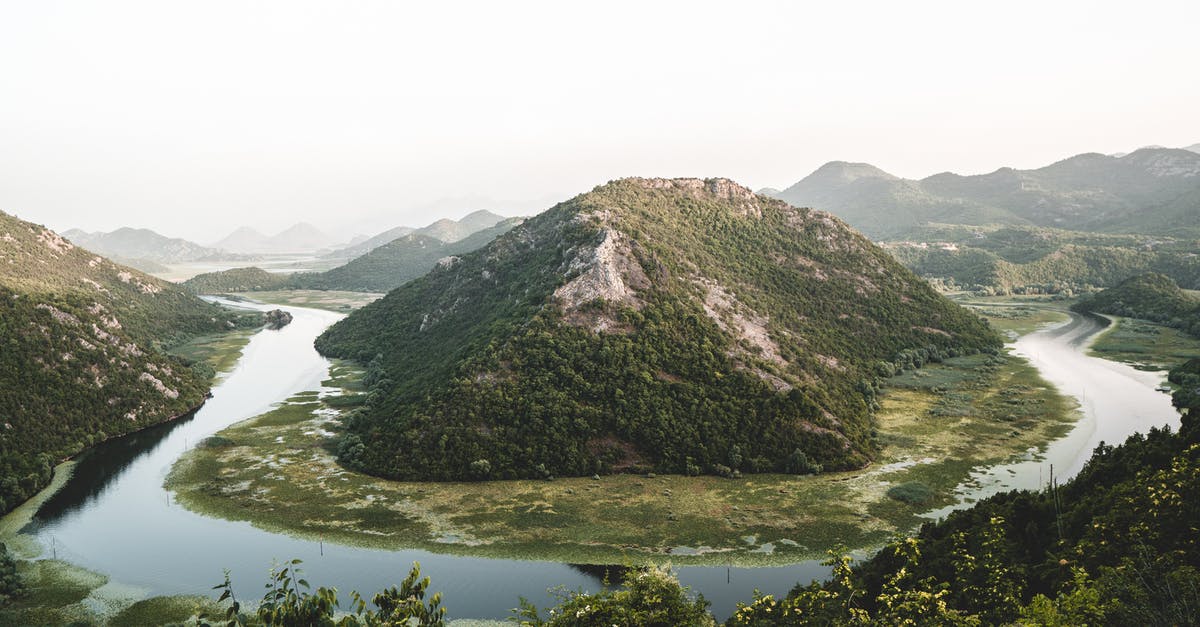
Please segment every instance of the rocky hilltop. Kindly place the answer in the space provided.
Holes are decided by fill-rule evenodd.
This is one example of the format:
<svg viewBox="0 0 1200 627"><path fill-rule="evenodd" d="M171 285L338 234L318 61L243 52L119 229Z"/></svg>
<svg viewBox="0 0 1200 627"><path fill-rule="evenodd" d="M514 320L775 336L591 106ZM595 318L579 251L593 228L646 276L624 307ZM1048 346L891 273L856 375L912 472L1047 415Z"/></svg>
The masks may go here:
<svg viewBox="0 0 1200 627"><path fill-rule="evenodd" d="M334 325L316 341L321 353L369 363L370 401L348 419L339 454L346 464L389 477L431 479L575 475L627 470L690 472L807 471L862 466L876 453L871 434L874 379L898 361L911 365L930 358L998 347L998 340L980 319L944 299L874 244L828 213L792 207L724 179L634 179L611 182L533 217L476 252L446 259L431 271Z"/></svg>

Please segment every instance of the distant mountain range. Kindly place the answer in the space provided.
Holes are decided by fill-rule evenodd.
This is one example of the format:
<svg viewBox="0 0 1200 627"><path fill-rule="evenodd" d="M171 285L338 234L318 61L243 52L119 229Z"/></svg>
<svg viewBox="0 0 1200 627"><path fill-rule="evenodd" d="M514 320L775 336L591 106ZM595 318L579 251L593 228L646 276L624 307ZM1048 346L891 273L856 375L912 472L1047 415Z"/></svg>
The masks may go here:
<svg viewBox="0 0 1200 627"><path fill-rule="evenodd" d="M270 273L256 267L240 268L200 274L182 283L185 288L199 294L284 289L308 289L386 292L427 273L443 260L449 260L482 247L521 223L523 218L507 218L492 226L478 231L461 240L448 242L415 232L404 235L373 249L346 263L325 272L301 273L291 275Z"/></svg>
<svg viewBox="0 0 1200 627"><path fill-rule="evenodd" d="M110 232L98 232L90 233L75 228L67 231L62 234L73 243L98 253L137 266L139 260L147 260L158 264L187 262L216 257L222 254L220 250L203 246L182 238L170 238L148 229L123 227Z"/></svg>
<svg viewBox="0 0 1200 627"><path fill-rule="evenodd" d="M274 235L269 236L249 227L240 227L211 246L236 253L249 254L280 253L311 253L326 249L338 243L336 239L310 224L302 222L294 225Z"/></svg>
<svg viewBox="0 0 1200 627"><path fill-rule="evenodd" d="M1035 170L1002 168L990 174L966 176L946 172L918 180L902 179L866 163L830 162L781 192L770 194L791 204L828 210L876 240L903 239L919 226L935 223L978 225L999 224L1043 226L1090 232L1156 234L1200 237L1200 144L1184 149L1148 147L1117 157L1088 152Z"/></svg>
<svg viewBox="0 0 1200 627"><path fill-rule="evenodd" d="M325 258L344 259L353 259L399 238L413 234L429 237L447 243L456 242L484 229L490 228L500 223L505 217L485 210L481 210L468 214L459 220L441 219L423 228L416 228L404 226L395 227L362 241L326 254Z"/></svg>

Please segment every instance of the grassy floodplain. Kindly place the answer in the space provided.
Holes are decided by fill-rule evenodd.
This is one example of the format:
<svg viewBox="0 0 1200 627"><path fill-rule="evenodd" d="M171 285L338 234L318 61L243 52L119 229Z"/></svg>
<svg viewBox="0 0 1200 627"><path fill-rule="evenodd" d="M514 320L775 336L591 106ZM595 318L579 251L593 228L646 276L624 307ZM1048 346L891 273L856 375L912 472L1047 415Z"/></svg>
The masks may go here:
<svg viewBox="0 0 1200 627"><path fill-rule="evenodd" d="M1096 340L1089 349L1090 354L1110 360L1128 363L1140 369L1165 370L1200 355L1200 340L1177 329L1136 319L1108 316L1113 322Z"/></svg>
<svg viewBox="0 0 1200 627"><path fill-rule="evenodd" d="M735 480L712 477L613 475L598 478L454 483L390 482L339 467L330 450L338 412L357 403L359 370L347 363L336 363L325 393L300 393L272 411L223 431L209 443L188 453L174 468L166 483L181 504L207 514L248 521L266 529L357 545L384 548L412 547L486 556L545 559L581 563L625 563L669 559L675 563L766 565L819 557L836 544L871 547L919 526L921 512L950 503L954 489L976 465L998 463L1063 434L1074 419L1073 406L1037 377L1035 370L1015 357L978 355L953 359L896 377L883 397L878 426L884 451L878 463L862 471L813 475L751 475Z"/></svg>

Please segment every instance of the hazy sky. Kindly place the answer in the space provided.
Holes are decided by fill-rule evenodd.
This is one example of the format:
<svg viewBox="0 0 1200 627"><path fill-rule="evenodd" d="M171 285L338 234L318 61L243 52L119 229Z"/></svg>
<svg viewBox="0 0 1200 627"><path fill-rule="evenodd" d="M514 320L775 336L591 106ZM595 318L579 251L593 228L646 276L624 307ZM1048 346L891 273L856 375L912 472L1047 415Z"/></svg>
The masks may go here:
<svg viewBox="0 0 1200 627"><path fill-rule="evenodd" d="M755 188L788 185L830 159L868 161L901 176L919 177L946 170L978 174L1004 165L1037 167L1082 151L1117 152L1148 144L1180 146L1200 141L1200 73L1197 69L1200 2L727 2L516 2L90 1L0 0L0 209L55 228L111 229L128 224L209 243L242 223L271 232L301 219L331 230L343 220L346 232L369 232L400 224L418 225L481 207L526 215L610 179L625 176L727 176Z"/></svg>

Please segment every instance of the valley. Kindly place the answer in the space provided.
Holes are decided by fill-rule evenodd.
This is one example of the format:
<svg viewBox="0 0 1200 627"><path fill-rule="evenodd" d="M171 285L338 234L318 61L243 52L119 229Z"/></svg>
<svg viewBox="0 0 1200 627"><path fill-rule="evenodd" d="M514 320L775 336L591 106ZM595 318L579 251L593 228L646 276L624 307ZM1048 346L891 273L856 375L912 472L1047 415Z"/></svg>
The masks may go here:
<svg viewBox="0 0 1200 627"><path fill-rule="evenodd" d="M716 616L729 617L757 591L783 596L794 583L832 576L821 556L846 549L865 557L937 520L1013 489L1038 490L1079 473L1096 445L1181 422L1166 393L1162 371L1200 353L1200 341L1189 334L1197 300L1170 275L1137 275L1094 297L1074 298L1072 289L1093 290L1095 279L1039 286L1024 279L960 284L953 273L967 267L952 257L932 265L893 246L888 251L942 289L965 287L948 299L829 214L796 209L721 179L627 179L607 184L528 220L481 216L474 234L450 220L379 243L355 260L275 257L293 264L329 264L322 274L244 267L194 275L179 287L118 269L118 283L222 314L187 331L133 315L130 331L213 385L212 398L183 418L103 441L55 469L51 485L2 520L0 535L30 593L0 613L9 622L172 622L219 608L203 591L224 568L237 574L236 594L253 597L252 572L275 559L302 558L311 576L342 589L377 590L400 578L395 563L422 562L461 619L501 620L519 595L553 605L550 589L563 583L594 591L611 568L670 563L680 581L708 599ZM981 250L1027 264L1060 257L1061 246L1139 247L1140 238L1010 229L987 230ZM278 307L293 317L282 329L261 330L262 313ZM92 312L72 300L58 300L74 314L52 315L61 325ZM40 238L57 258L72 249L46 232ZM9 283L22 291L47 281L16 273ZM1185 243L1165 247L1186 261ZM1044 242L1043 250L1019 252L1032 240ZM48 283L71 294L63 277ZM52 480L45 456L40 481Z"/></svg>

